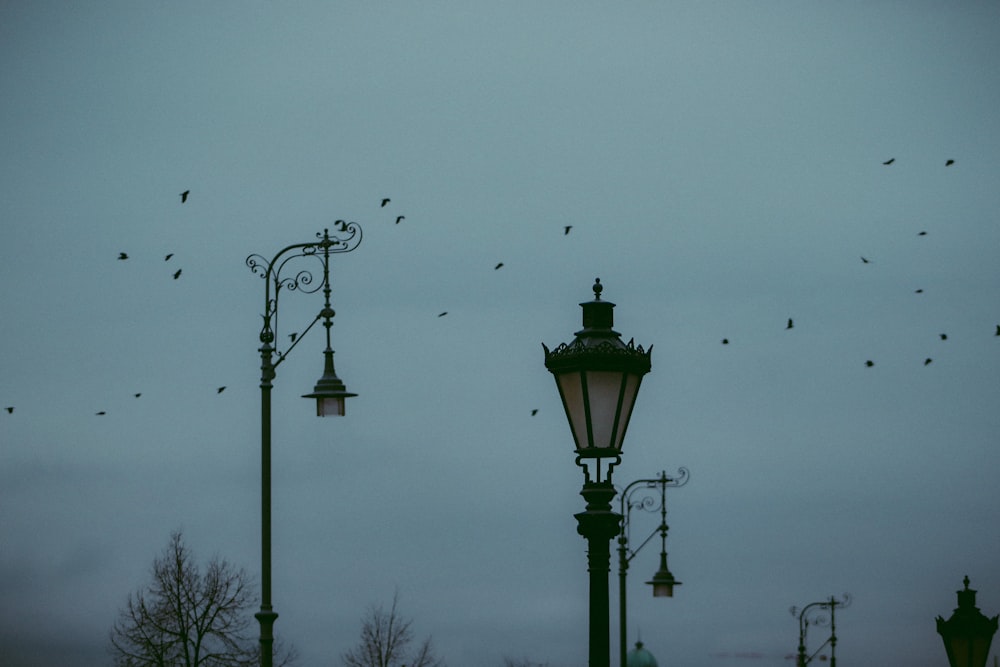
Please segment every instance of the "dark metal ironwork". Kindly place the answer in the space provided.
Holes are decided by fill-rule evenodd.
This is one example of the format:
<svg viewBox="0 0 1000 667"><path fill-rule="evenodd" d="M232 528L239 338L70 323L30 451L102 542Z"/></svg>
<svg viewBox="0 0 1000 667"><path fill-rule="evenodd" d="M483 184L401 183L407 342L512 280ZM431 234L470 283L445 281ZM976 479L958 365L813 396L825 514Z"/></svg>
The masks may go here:
<svg viewBox="0 0 1000 667"><path fill-rule="evenodd" d="M958 606L947 621L940 616L936 618L937 631L941 636L944 643L950 667L985 667L993 637L998 629L998 615L988 619L976 606L976 590L969 588L970 579L966 575L963 580L964 590L957 591Z"/></svg>
<svg viewBox="0 0 1000 667"><path fill-rule="evenodd" d="M259 335L261 362L261 468L262 472L261 515L261 559L262 563L260 611L255 615L260 625L261 667L273 667L273 625L278 616L272 605L271 548L271 391L276 369L316 323L323 318L326 329L326 371L332 372L332 350L330 346L330 330L334 313L330 304L329 258L331 254L350 252L361 243L362 229L354 222L337 221L339 231L350 234L344 238L329 235L328 229L316 234L318 241L290 245L280 251L268 262L262 255L252 254L246 258L246 264L252 272L265 280L265 301L262 327ZM278 329L279 297L282 290L315 293L322 288L325 296L324 308L284 352L279 352L273 345L277 339ZM301 268L292 275L284 275L288 263L300 258L319 260L322 271L322 280L316 285L312 271ZM342 390L341 397L354 395Z"/></svg>
<svg viewBox="0 0 1000 667"><path fill-rule="evenodd" d="M590 587L589 620L589 667L610 667L610 617L609 602L610 540L619 533L621 516L613 511L611 503L616 493L612 480L613 468L621 462L621 449L642 378L650 369L650 352L620 340L620 334L613 330L613 303L601 300L602 286L598 278L593 286L594 300L580 304L583 310L583 327L570 344L561 344L551 350L543 344L546 367L554 376L576 446L576 464L583 469L584 483L581 493L586 502L586 511L576 514L578 533L587 540ZM602 460L607 467L602 478ZM591 475L590 464L595 466L595 475Z"/></svg>
<svg viewBox="0 0 1000 667"><path fill-rule="evenodd" d="M828 643L831 651L830 662L830 667L836 667L836 659L835 650L837 641L835 625L835 609L848 607L853 599L846 592L839 601L833 596L826 600L808 604L801 608L794 606L789 610L792 615L798 617L799 625L799 640L796 666L805 667L811 662ZM830 625L830 636L812 654L807 656L806 637L809 625L822 626Z"/></svg>
<svg viewBox="0 0 1000 667"><path fill-rule="evenodd" d="M683 486L689 481L689 470L682 466L675 477L667 476L663 470L657 478L635 480L626 486L620 495L621 517L621 528L618 538L619 574L619 606L620 664L624 667L627 661L627 574L629 563L650 540L659 533L661 537L661 568L654 576L654 590L657 584L666 584L671 587L682 583L673 578L666 566L666 552L665 545L667 533L669 528L666 523L666 488ZM631 548L631 513L633 509L649 512L659 511L661 515L660 525L655 529L635 548ZM658 487L659 493L654 493Z"/></svg>

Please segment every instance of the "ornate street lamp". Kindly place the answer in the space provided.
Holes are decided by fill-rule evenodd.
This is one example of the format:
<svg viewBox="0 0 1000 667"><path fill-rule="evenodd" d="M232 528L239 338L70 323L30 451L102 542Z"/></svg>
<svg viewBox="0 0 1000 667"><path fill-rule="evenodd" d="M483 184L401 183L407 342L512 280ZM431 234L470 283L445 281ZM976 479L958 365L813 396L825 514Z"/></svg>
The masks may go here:
<svg viewBox="0 0 1000 667"><path fill-rule="evenodd" d="M648 542L659 532L661 539L660 567L647 584L652 585L653 597L673 597L673 587L681 585L667 567L667 556L665 542L669 527L666 523L666 487L681 487L688 482L689 471L683 467L679 469L677 477L669 477L663 471L658 478L635 480L625 487L620 496L622 523L622 528L618 538L619 576L620 665L626 665L628 661L627 646L627 627L626 582L629 563ZM634 507L646 511L660 511L661 519L659 527L649 534L639 546L633 549L629 548L631 527L631 511ZM660 491L658 500L649 491L658 487ZM638 500L633 500L633 496L637 496Z"/></svg>
<svg viewBox="0 0 1000 667"><path fill-rule="evenodd" d="M942 636L950 667L984 667L988 656L992 639L998 628L998 615L988 619L976 606L976 590L969 588L970 581L967 575L963 581L965 590L957 591L958 605L950 618L946 621L940 616L936 618L937 632Z"/></svg>
<svg viewBox="0 0 1000 667"><path fill-rule="evenodd" d="M583 327L569 344L564 343L551 350L543 344L546 368L554 375L576 446L576 464L583 468L585 480L581 494L586 502L586 511L576 514L579 534L587 540L590 578L589 667L610 667L608 574L610 569L610 540L619 533L621 515L612 511L611 501L616 492L611 481L613 468L620 462L622 445L642 378L650 369L650 350L620 341L620 334L612 329L614 304L601 300L602 286L598 278L593 286L594 300L580 304L583 310ZM602 460L606 465L602 480ZM591 476L591 463L595 474Z"/></svg>
<svg viewBox="0 0 1000 667"><path fill-rule="evenodd" d="M845 593L842 600L836 600L833 595L827 600L811 603L802 608L794 607L789 608L791 614L798 617L799 625L799 640L796 667L804 667L815 658L824 647L829 643L831 652L830 667L836 667L836 660L835 651L837 640L835 629L835 608L849 606L851 599L849 595ZM809 624L820 626L829 623L831 631L828 639L809 656L806 652L806 637ZM828 610L829 616L825 615Z"/></svg>
<svg viewBox="0 0 1000 667"><path fill-rule="evenodd" d="M303 397L316 399L318 416L344 415L344 399L357 395L349 392L334 372L330 333L334 313L330 303L329 259L331 254L350 252L360 244L362 236L361 229L356 223L339 221L339 231L350 234L344 238L330 237L328 230L316 235L319 240L291 245L278 252L270 261L255 253L246 259L247 266L265 281L265 299L262 328L260 332L261 378L262 508L262 580L261 609L255 616L260 624L261 666L271 667L273 662L273 625L278 616L271 604L271 391L276 369L316 323L322 319L326 332L326 343L324 371L313 392ZM278 336L278 303L282 290L316 293L321 287L325 298L324 306L304 331L281 353L273 345ZM292 275L282 274L291 260L302 259L319 261L322 269L322 281L317 285L309 269L300 269Z"/></svg>

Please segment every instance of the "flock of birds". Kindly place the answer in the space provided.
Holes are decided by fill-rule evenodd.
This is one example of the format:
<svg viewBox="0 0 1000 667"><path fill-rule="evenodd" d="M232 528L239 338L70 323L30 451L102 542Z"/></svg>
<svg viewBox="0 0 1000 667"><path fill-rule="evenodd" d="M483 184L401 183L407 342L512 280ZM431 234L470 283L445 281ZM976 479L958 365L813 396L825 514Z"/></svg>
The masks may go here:
<svg viewBox="0 0 1000 667"><path fill-rule="evenodd" d="M179 194L181 205L188 201L191 191L185 190ZM130 259L128 252L120 251L116 260L125 261ZM793 318L788 318L784 330L793 330L795 325ZM385 197L380 200L380 208L386 208L391 202L391 198ZM563 225L563 235L569 235L574 225ZM882 162L882 166L892 166L895 162L895 158L891 158ZM174 280L178 280L182 274L182 269L178 268L172 275ZM406 215L396 215L395 224L400 224L406 219ZM14 414L15 406L9 405L4 408L8 414ZM872 260L864 256L859 257L863 264L871 264ZM164 261L169 262L174 256L174 252L165 254ZM940 333L938 338L942 341L947 341L949 336L945 333ZM494 270L499 270L504 267L504 262L500 261L494 266ZM924 366L930 365L934 360L930 357L926 357L923 363ZM298 335L294 332L288 335L290 341L294 343ZM225 392L226 386L220 386L216 388L217 395ZM96 417L108 415L106 410L100 410L95 413ZM955 160L947 159L944 166L949 167L955 164ZM873 367L875 362L869 359L863 364L867 367ZM997 324L994 336L1000 338L1000 324ZM730 338L722 338L721 342L724 346L730 344ZM346 223L342 221L336 221L341 224L340 231L346 231ZM448 311L443 311L438 314L439 318L448 315ZM142 392L136 392L133 396L137 399L142 396ZM927 231L919 231L918 236L927 236ZM530 415L534 416L538 413L538 409L532 409ZM915 293L919 294L923 293L924 289L916 289Z"/></svg>

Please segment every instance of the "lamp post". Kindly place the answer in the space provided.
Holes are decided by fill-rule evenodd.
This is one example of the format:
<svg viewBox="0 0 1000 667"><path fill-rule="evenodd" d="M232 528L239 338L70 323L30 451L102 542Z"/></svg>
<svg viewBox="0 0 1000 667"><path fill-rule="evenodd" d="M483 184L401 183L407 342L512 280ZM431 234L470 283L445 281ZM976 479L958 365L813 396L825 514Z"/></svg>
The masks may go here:
<svg viewBox="0 0 1000 667"><path fill-rule="evenodd" d="M842 608L850 605L851 597L845 593L842 600L837 600L833 595L827 600L811 603L800 609L794 606L789 609L791 614L798 617L799 625L799 640L796 666L801 667L806 667L828 643L831 650L830 667L836 667L835 649L837 640L835 629L835 610L838 606ZM823 625L829 622L831 630L829 638L811 655L806 656L806 635L809 624ZM829 617L825 616L824 611L829 611Z"/></svg>
<svg viewBox="0 0 1000 667"><path fill-rule="evenodd" d="M620 462L622 444L642 378L650 369L651 346L649 352L629 341L627 345L620 340L620 334L612 329L614 304L601 300L602 285L597 278L593 287L594 300L580 304L583 311L583 327L569 344L564 343L551 350L543 344L546 367L554 376L576 446L576 463L584 471L584 482L581 494L586 502L586 510L575 515L578 522L578 533L587 540L590 585L589 618L589 667L610 667L610 635L608 579L610 568L610 540L619 533L621 516L612 510L611 502L616 492L612 484L612 469Z"/></svg>
<svg viewBox="0 0 1000 667"><path fill-rule="evenodd" d="M272 608L271 589L271 391L276 369L316 323L322 319L326 332L326 348L324 352L324 371L313 392L303 397L316 399L317 416L344 415L345 399L357 395L349 392L334 372L330 333L334 313L330 303L329 259L331 254L350 252L360 244L362 235L357 223L338 221L340 231L348 234L345 238L331 237L328 230L316 235L318 240L286 246L269 261L254 253L246 259L247 266L265 281L265 297L262 329L259 334L261 363L261 420L262 486L261 501L262 551L261 608L255 615L260 625L261 667L271 667L273 662L273 626L278 614ZM324 306L304 331L282 352L273 347L278 335L279 296L282 290L314 293L322 289L324 296ZM322 281L316 284L313 274L306 268L289 275L283 274L290 261L301 258L305 261L318 260L322 269Z"/></svg>
<svg viewBox="0 0 1000 667"><path fill-rule="evenodd" d="M957 591L958 605L950 618L946 621L940 616L936 618L937 632L942 636L950 667L984 667L988 656L992 639L998 628L998 615L988 619L976 606L976 590L969 588L970 581L967 575L963 581L965 590Z"/></svg>
<svg viewBox="0 0 1000 667"><path fill-rule="evenodd" d="M625 487L620 496L622 525L618 539L619 571L619 604L620 666L625 667L627 660L627 627L626 582L629 563L648 542L659 532L661 538L660 567L647 584L652 585L653 597L672 597L674 586L682 585L667 568L665 542L669 527L666 523L666 487L681 487L688 482L689 473L686 468L680 467L677 477L669 477L663 470L658 478L635 480ZM637 547L633 549L629 548L631 526L631 511L634 507L647 511L660 511L661 517L660 525ZM640 493L658 487L660 490L658 503L653 495ZM642 495L637 501L632 501L633 495Z"/></svg>

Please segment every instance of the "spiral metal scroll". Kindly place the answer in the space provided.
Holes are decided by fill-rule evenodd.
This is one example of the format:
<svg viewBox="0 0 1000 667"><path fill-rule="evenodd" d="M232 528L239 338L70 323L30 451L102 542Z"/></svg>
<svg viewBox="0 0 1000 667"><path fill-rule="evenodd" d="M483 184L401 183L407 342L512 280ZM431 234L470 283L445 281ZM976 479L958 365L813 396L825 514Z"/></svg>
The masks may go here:
<svg viewBox="0 0 1000 667"><path fill-rule="evenodd" d="M624 550L625 566L638 552L661 528L654 530L644 542L634 549L628 548L631 538L631 511L635 509L650 512L660 512L665 515L665 504L666 496L665 491L667 487L679 487L685 485L689 479L689 470L684 467L680 467L676 476L669 476L663 471L658 478L635 480L625 487L620 496L622 523L622 530L619 537L619 544Z"/></svg>
<svg viewBox="0 0 1000 667"><path fill-rule="evenodd" d="M336 220L336 231L347 236L331 236L328 229L316 234L317 241L291 245L280 251L269 261L263 256L255 253L248 256L245 262L251 272L265 280L265 308L262 317L264 321L260 334L260 341L268 346L276 340L278 333L278 311L279 297L282 289L312 294L323 288L329 289L329 254L352 252L362 241L362 229L357 223ZM301 258L312 259L320 263L323 279L318 281L310 268L300 268L290 275L286 275L286 268L291 269L290 262Z"/></svg>

